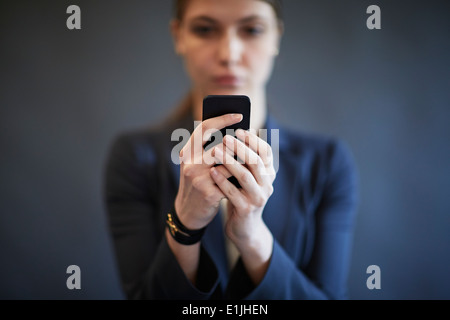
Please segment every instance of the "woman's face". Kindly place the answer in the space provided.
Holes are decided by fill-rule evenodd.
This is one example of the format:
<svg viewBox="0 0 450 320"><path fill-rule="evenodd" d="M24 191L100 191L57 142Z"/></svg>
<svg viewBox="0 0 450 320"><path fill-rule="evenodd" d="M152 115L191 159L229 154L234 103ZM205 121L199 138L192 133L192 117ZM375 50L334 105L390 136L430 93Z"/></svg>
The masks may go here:
<svg viewBox="0 0 450 320"><path fill-rule="evenodd" d="M256 90L264 89L272 70L274 58L278 52L280 32L274 10L268 3L258 0L189 0L181 22L171 24L177 53L183 57L186 69L193 83L194 89L204 95L213 94L250 94Z"/></svg>

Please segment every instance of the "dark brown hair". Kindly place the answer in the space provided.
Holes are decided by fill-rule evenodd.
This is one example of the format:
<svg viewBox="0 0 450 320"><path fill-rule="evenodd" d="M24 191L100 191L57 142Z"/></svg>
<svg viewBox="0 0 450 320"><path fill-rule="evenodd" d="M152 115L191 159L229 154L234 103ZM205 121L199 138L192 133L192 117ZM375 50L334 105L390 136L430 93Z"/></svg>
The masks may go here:
<svg viewBox="0 0 450 320"><path fill-rule="evenodd" d="M175 0L174 2L173 15L174 18L181 21L183 17L187 4L189 0ZM274 10L279 23L282 23L283 19L282 14L282 0L259 0L265 2L272 6Z"/></svg>

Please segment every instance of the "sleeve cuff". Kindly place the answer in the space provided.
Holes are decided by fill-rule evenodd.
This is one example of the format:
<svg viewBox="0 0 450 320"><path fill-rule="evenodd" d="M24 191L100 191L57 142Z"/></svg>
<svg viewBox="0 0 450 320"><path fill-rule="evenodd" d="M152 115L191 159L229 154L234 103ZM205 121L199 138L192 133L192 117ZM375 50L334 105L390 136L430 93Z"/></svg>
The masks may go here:
<svg viewBox="0 0 450 320"><path fill-rule="evenodd" d="M282 276L275 266L277 263L273 261L278 259L279 246L274 238L273 249L268 268L263 278L259 284L255 286L250 277L241 258L240 257L230 277L226 293L226 298L238 300L245 299L249 300L272 299L273 294L273 290L276 290L271 279Z"/></svg>
<svg viewBox="0 0 450 320"><path fill-rule="evenodd" d="M273 250L267 271L260 283L244 298L248 300L267 300L286 299L286 288L290 288L290 285L284 282L288 279L292 278L290 274L296 268L291 260L285 253L276 240L274 238L273 246Z"/></svg>
<svg viewBox="0 0 450 320"><path fill-rule="evenodd" d="M227 298L232 299L259 300L281 300L292 299L306 296L304 290L306 283L298 283L298 287L294 289L295 285L291 283L295 277L295 273L297 269L295 265L276 240L274 240L272 255L266 273L260 283L256 287L252 282L241 259L239 261L232 273L226 295Z"/></svg>
<svg viewBox="0 0 450 320"><path fill-rule="evenodd" d="M187 278L178 263L169 246L164 236L155 257L155 261L149 273L154 276L147 280L150 282L146 288L146 296L152 299L159 299L182 300L186 299L193 300L200 300L209 299L217 288L219 282L218 271L212 260L206 250L201 246L200 260L197 279L198 285L194 286Z"/></svg>

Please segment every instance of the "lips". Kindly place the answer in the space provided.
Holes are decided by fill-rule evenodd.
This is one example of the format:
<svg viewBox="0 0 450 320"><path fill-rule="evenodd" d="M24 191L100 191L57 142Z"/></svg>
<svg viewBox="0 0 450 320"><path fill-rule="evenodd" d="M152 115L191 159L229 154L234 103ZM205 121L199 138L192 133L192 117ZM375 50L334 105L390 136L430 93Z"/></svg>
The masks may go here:
<svg viewBox="0 0 450 320"><path fill-rule="evenodd" d="M224 86L235 87L239 86L242 82L241 78L238 77L234 75L222 75L214 77L214 83L220 86Z"/></svg>

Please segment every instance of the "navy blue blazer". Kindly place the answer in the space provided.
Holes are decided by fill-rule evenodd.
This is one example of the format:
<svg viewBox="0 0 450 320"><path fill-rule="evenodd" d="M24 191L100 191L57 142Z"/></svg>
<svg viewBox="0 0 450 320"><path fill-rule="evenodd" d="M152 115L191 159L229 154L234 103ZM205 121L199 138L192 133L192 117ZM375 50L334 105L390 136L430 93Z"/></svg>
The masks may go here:
<svg viewBox="0 0 450 320"><path fill-rule="evenodd" d="M266 123L266 129L279 129L279 167L274 184L274 192L265 206L263 218L274 237L273 251L268 269L262 281L255 287L251 281L242 262L238 261L234 269L229 273L222 223L219 215L210 223L202 240L200 259L196 287L187 279L170 249L164 235L166 216L173 204L178 189L179 167L171 161L172 148L180 142L171 140L171 134L175 128L185 128L193 132L193 116L187 116L182 119L157 128L142 129L120 133L112 143L105 167L104 195L114 247L124 292L129 299L306 299L348 299L347 285L357 204L357 172L353 157L347 145L341 141L330 137L300 133L280 126L270 115Z"/></svg>

